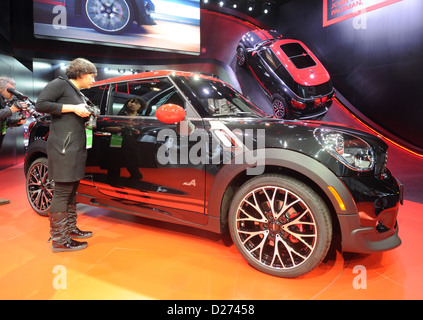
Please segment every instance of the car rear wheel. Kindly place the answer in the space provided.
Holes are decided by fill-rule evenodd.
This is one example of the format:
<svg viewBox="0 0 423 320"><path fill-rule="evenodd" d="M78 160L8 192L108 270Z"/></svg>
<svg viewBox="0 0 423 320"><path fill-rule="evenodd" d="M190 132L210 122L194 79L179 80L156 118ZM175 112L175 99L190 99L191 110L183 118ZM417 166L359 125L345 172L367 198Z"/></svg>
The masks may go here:
<svg viewBox="0 0 423 320"><path fill-rule="evenodd" d="M108 34L119 34L125 32L131 25L134 19L133 12L134 12L131 1L127 0L116 0L112 1L108 0L104 1L98 0L86 0L84 8L84 14L88 21L94 29L100 32Z"/></svg>
<svg viewBox="0 0 423 320"><path fill-rule="evenodd" d="M282 97L278 97L274 99L272 103L273 111L275 116L280 119L286 119L288 114L288 110L286 101Z"/></svg>
<svg viewBox="0 0 423 320"><path fill-rule="evenodd" d="M238 249L251 266L263 272L276 276L288 278L298 277L309 272L319 265L328 252L332 238L332 224L329 211L321 198L308 186L302 182L287 176L266 174L254 178L245 183L236 193L231 204L229 215L229 228L232 239Z"/></svg>
<svg viewBox="0 0 423 320"><path fill-rule="evenodd" d="M48 162L47 158L43 157L35 160L30 166L27 174L26 183L27 198L31 206L39 215L43 216L47 216L51 205L51 201L53 196L54 184L52 180L48 179Z"/></svg>

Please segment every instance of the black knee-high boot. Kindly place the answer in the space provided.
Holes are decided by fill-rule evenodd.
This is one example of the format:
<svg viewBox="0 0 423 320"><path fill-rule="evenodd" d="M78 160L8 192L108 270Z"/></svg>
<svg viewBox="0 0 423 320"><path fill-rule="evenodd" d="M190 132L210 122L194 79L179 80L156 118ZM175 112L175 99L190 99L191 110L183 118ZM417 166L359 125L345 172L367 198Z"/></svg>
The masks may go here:
<svg viewBox="0 0 423 320"><path fill-rule="evenodd" d="M76 205L68 205L68 231L71 238L78 239L83 239L88 238L92 236L92 232L90 231L82 231L76 226L77 220L77 218Z"/></svg>
<svg viewBox="0 0 423 320"><path fill-rule="evenodd" d="M54 252L71 251L75 251L83 249L87 247L87 242L79 242L74 240L70 238L68 230L68 212L60 212L58 213L49 213L50 227L50 231L52 243L52 251Z"/></svg>

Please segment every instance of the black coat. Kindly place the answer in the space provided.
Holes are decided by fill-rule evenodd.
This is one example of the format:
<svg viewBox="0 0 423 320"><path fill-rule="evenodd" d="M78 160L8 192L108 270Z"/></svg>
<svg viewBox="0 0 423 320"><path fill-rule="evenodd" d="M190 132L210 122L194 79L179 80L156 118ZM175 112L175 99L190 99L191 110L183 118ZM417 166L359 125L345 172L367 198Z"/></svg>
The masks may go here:
<svg viewBox="0 0 423 320"><path fill-rule="evenodd" d="M84 99L77 88L67 79L60 77L47 84L39 96L35 106L37 111L43 113L49 113L51 118L50 132L48 138L47 145L47 149L49 172L49 177L55 181L60 182L68 182L79 181L84 177L87 153L86 148L85 118L82 118L72 112L68 113L61 113L63 104L76 104L85 103Z"/></svg>
<svg viewBox="0 0 423 320"><path fill-rule="evenodd" d="M11 109L6 107L6 101L2 95L0 95L0 151L1 149L4 137L3 132L3 127L7 122L7 118L11 116L12 114Z"/></svg>
<svg viewBox="0 0 423 320"><path fill-rule="evenodd" d="M3 134L3 128L4 126L9 127L16 127L21 126L17 124L19 119L12 119L13 114L10 108L11 107L6 105L8 105L8 100L6 99L0 94L0 152L1 150L3 141L5 134Z"/></svg>

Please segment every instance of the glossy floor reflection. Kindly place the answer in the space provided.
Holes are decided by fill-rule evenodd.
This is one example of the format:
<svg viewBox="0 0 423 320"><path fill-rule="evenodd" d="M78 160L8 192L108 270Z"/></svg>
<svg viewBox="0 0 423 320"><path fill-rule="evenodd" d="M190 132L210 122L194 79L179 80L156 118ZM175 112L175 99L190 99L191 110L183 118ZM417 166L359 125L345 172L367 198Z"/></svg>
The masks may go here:
<svg viewBox="0 0 423 320"><path fill-rule="evenodd" d="M89 245L86 250L68 253L53 253L47 241L49 237L49 224L47 218L39 216L32 211L26 199L22 164L0 171L1 198L11 199L11 204L0 206L0 299L150 299L157 300L180 299L270 300L295 299L423 299L423 251L420 246L423 241L423 201L407 199L400 209L399 222L402 245L391 251L371 255L343 254L333 250L324 263L307 275L296 279L280 279L261 273L248 265L227 237L193 229L87 206L77 206L80 212L79 223L80 228L94 231L94 237L88 240ZM419 166L423 172L422 159L408 155L401 150L393 149L391 160L398 174L407 177L407 169ZM404 159L409 159L414 164L403 163ZM415 186L406 184L406 188L412 190ZM338 111L334 108L332 114Z"/></svg>

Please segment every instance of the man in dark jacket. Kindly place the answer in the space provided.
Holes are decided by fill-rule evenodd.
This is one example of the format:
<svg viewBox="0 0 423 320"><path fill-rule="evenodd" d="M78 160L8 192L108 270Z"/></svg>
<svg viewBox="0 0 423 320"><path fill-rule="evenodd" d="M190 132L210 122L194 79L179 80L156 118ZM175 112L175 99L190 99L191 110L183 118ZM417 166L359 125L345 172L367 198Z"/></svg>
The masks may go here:
<svg viewBox="0 0 423 320"><path fill-rule="evenodd" d="M17 119L12 123L9 118L13 115L12 114L21 110L14 104L10 105L9 101L13 98L13 94L12 94L6 90L9 88L15 89L15 81L12 79L1 75L0 80L0 131L1 129L0 138L0 151L1 151L3 140L6 133L7 127L14 126L18 126L23 124L27 121L24 119ZM0 199L0 205L6 204L10 203L10 200L4 199ZM21 108L24 109L27 107L22 103Z"/></svg>

